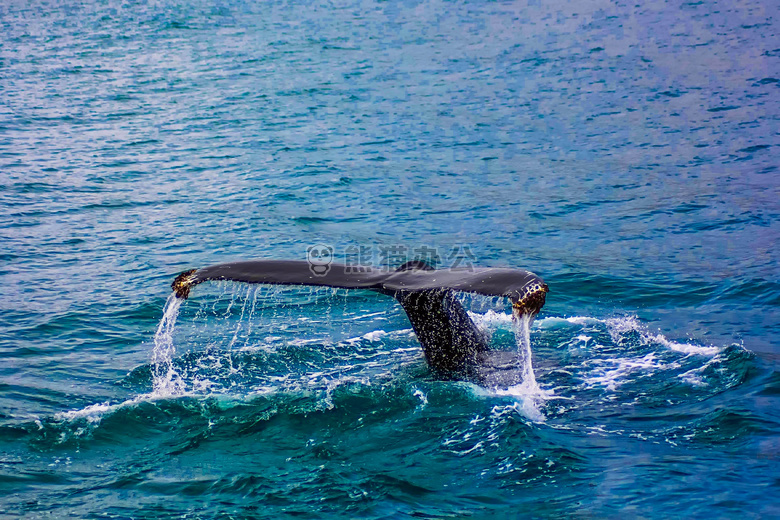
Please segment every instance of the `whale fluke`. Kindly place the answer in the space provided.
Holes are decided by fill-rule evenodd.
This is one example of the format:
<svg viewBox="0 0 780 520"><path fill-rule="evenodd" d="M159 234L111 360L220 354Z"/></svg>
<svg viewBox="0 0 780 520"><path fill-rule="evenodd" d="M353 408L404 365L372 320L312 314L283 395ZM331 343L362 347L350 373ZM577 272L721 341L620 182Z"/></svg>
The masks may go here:
<svg viewBox="0 0 780 520"><path fill-rule="evenodd" d="M172 287L177 297L186 299L194 286L209 280L220 280L264 284L324 286L338 288L371 290L392 296L401 304L408 316L430 367L437 371L447 373L468 371L488 349L486 341L455 296L456 291L509 298L512 302L514 314L535 316L544 305L548 287L540 277L526 270L502 268L457 268L436 270L423 261L410 261L393 271L337 264L313 266L306 261L255 260L218 264L213 266L185 271L175 278Z"/></svg>

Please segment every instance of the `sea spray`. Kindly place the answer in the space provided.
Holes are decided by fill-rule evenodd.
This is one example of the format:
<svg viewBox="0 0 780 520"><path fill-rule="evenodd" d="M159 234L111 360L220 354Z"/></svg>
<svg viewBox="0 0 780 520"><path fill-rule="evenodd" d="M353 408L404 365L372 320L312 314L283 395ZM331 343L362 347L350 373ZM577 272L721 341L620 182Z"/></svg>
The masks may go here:
<svg viewBox="0 0 780 520"><path fill-rule="evenodd" d="M532 356L530 340L530 332L531 316L528 314L523 314L514 320L513 319L514 330L518 352L518 360L521 382L521 384L529 390L538 392L539 388L536 381L533 369Z"/></svg>
<svg viewBox="0 0 780 520"><path fill-rule="evenodd" d="M171 294L168 298L158 327L154 339L154 347L152 357L153 393L154 397L164 397L180 395L184 392L184 383L173 365L173 361L175 354L175 346L173 340L173 334L180 307L184 300Z"/></svg>
<svg viewBox="0 0 780 520"><path fill-rule="evenodd" d="M512 319L517 348L517 354L519 378L519 383L506 389L494 389L497 395L509 395L520 398L515 407L521 414L536 422L544 422L546 418L539 408L549 396L549 393L543 390L538 386L533 369L530 335L530 327L533 316L524 313Z"/></svg>

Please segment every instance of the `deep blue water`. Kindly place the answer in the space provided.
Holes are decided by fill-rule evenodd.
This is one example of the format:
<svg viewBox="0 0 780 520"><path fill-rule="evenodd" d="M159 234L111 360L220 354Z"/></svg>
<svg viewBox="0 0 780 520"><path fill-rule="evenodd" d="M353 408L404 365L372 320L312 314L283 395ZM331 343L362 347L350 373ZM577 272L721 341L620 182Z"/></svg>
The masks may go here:
<svg viewBox="0 0 780 520"><path fill-rule="evenodd" d="M780 517L780 307L778 147L780 143L780 10L775 2L381 2L9 1L0 10L0 517L166 518L627 517ZM404 312L392 300L370 293L204 283L181 308L172 332L158 331L173 277L184 269L249 258L305 259L308 245L332 245L338 262L362 246L366 262L395 264L427 247L445 267L455 262L530 269L545 278L551 292L529 335L538 392L439 379L428 370ZM503 301L474 301L473 315L498 350L513 355L517 341Z"/></svg>

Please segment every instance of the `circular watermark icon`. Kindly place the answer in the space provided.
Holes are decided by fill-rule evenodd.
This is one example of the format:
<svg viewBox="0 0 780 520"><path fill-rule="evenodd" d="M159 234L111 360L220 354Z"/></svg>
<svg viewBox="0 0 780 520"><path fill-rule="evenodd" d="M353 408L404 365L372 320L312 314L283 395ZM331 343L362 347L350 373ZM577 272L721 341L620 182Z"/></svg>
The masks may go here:
<svg viewBox="0 0 780 520"><path fill-rule="evenodd" d="M315 244L307 248L307 259L310 271L316 276L324 276L330 271L335 249L332 246L324 244Z"/></svg>

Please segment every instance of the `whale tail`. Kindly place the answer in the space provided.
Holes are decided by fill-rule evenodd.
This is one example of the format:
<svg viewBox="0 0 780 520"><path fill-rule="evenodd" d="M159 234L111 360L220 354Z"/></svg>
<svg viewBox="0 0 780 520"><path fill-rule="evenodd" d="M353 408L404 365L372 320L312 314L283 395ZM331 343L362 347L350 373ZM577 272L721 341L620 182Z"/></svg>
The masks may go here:
<svg viewBox="0 0 780 520"><path fill-rule="evenodd" d="M392 296L399 302L407 314L430 367L440 373L467 372L488 348L487 342L456 297L455 292L465 292L510 298L515 316L528 315L535 316L544 305L548 287L537 275L525 270L496 268L436 270L424 261L418 260L407 262L392 272L362 267L358 270L348 265L330 264L327 270L315 269L306 261L257 260L222 264L182 272L173 280L172 287L177 297L186 299L195 285L210 280L226 280L249 283L326 286L340 288L372 290Z"/></svg>

